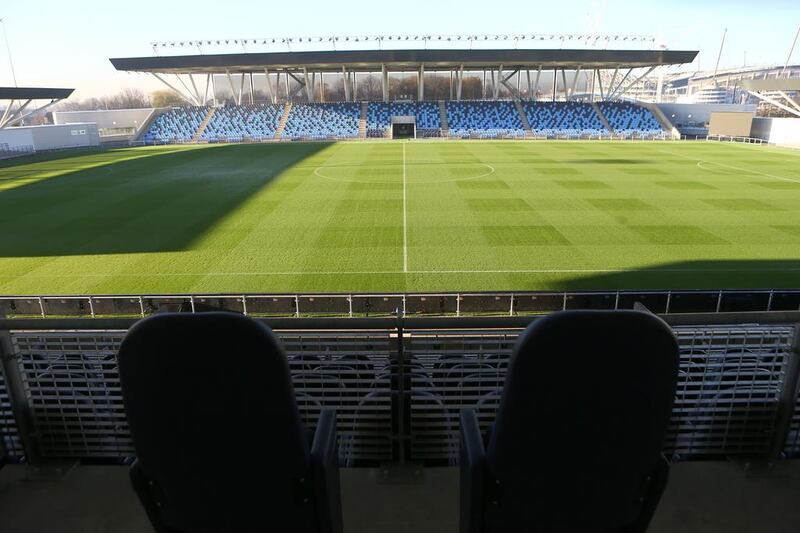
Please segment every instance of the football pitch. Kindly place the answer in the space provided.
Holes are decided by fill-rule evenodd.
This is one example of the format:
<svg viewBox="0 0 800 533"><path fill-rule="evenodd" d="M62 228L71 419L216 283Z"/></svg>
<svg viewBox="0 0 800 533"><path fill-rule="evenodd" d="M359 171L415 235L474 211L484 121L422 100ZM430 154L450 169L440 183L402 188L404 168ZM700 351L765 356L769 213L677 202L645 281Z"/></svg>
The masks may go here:
<svg viewBox="0 0 800 533"><path fill-rule="evenodd" d="M306 143L148 147L54 154L0 162L0 295L63 294L509 291L546 290L800 287L800 152L769 147L704 142L504 141L386 141L381 142Z"/></svg>

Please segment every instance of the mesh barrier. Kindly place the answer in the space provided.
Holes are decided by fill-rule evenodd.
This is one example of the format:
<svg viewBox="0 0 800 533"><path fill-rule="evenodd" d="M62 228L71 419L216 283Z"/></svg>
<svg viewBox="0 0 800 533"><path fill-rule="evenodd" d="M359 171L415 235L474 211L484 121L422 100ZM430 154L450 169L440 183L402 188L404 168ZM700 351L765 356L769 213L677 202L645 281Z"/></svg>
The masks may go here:
<svg viewBox="0 0 800 533"><path fill-rule="evenodd" d="M346 466L398 459L398 437L409 437L408 459L451 464L457 460L459 412L463 408L474 408L484 431L492 422L498 407L509 359L520 329L406 329L404 335L403 351L406 364L401 370L397 365L398 341L396 329L337 331L276 331L286 350L302 418L312 431L322 408L337 409L341 459ZM675 458L766 456L774 444L781 394L784 386L794 332L791 326L675 326L681 348L680 373L674 410L664 449ZM122 402L115 354L125 331L11 331L11 339L42 456L90 459L124 459L134 455ZM0 379L0 432L12 457L21 457L4 382ZM800 415L796 411L786 450L790 455L800 452ZM407 394L402 412L397 401L400 386ZM399 421L403 422L406 431L400 436Z"/></svg>
<svg viewBox="0 0 800 533"><path fill-rule="evenodd" d="M791 458L800 458L800 391L798 391L793 417L790 426L785 451L786 455Z"/></svg>
<svg viewBox="0 0 800 533"><path fill-rule="evenodd" d="M116 359L117 350L124 335L123 331L85 332L12 332L12 341L25 384L34 425L39 436L40 450L44 457L105 458L126 458L134 455L123 406ZM337 409L342 459L349 464L361 460L384 460L392 457L390 378L386 371L389 366L389 333L278 333L287 352L299 408L304 421L313 431L322 408Z"/></svg>
<svg viewBox="0 0 800 533"><path fill-rule="evenodd" d="M7 458L13 461L21 459L24 454L17 430L15 421L10 402L9 395L2 369L0 367L0 440L5 451Z"/></svg>
<svg viewBox="0 0 800 533"><path fill-rule="evenodd" d="M790 355L793 327L676 327L681 349L679 378L675 404L663 451L678 458L692 458L730 456L762 456L769 453L773 440L785 370ZM462 407L476 410L482 430L486 430L493 420L498 406L509 358L519 330L497 331L410 332L406 353L412 373L411 414L413 459L455 462L458 454L458 416Z"/></svg>

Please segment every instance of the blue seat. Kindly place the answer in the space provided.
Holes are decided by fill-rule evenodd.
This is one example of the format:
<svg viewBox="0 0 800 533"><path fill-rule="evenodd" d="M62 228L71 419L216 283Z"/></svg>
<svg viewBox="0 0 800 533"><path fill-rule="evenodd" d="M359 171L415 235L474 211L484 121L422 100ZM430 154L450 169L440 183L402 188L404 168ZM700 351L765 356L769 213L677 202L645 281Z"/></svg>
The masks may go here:
<svg viewBox="0 0 800 533"><path fill-rule="evenodd" d="M118 357L123 399L137 457L131 469L131 480L153 526L157 532L286 531L338 533L342 530L335 412L326 411L321 415L312 444L300 419L285 354L273 333L260 322L233 313L212 312L196 314L171 313L156 315L138 322L124 337Z"/></svg>
<svg viewBox="0 0 800 533"><path fill-rule="evenodd" d="M281 137L292 139L336 139L357 138L358 134L360 114L360 104L354 103L308 103L293 105Z"/></svg>
<svg viewBox="0 0 800 533"><path fill-rule="evenodd" d="M524 531L556 533L644 533L666 486L669 466L661 452L672 410L678 374L678 344L670 328L655 315L636 311L564 311L536 321L519 337L512 355L495 424L484 437L473 410L464 410L461 415L461 533Z"/></svg>
<svg viewBox="0 0 800 533"><path fill-rule="evenodd" d="M665 135L664 131L659 122L650 110L642 106L629 102L601 102L598 105L612 128L618 134L627 137L651 138Z"/></svg>
<svg viewBox="0 0 800 533"><path fill-rule="evenodd" d="M482 138L519 137L524 136L525 131L517 110L512 102L504 101L447 101L446 106L450 135L457 137L478 137Z"/></svg>
<svg viewBox="0 0 800 533"><path fill-rule="evenodd" d="M227 140L232 141L273 139L285 106L278 104L252 104L248 105L219 107L207 125L200 139L211 141Z"/></svg>
<svg viewBox="0 0 800 533"><path fill-rule="evenodd" d="M142 140L147 143L184 142L191 140L208 112L208 107L193 107L177 107L163 113L154 119L148 129L142 137Z"/></svg>
<svg viewBox="0 0 800 533"><path fill-rule="evenodd" d="M523 108L534 136L541 136L551 138L563 137L574 138L593 136L606 135L610 133L604 126L591 104L575 102L523 102Z"/></svg>

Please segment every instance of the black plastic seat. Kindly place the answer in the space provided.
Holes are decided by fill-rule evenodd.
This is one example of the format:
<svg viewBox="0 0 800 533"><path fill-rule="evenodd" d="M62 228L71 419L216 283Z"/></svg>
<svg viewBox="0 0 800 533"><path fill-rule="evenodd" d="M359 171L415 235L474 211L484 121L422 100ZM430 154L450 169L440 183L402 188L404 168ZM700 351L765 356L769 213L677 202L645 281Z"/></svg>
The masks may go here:
<svg viewBox="0 0 800 533"><path fill-rule="evenodd" d="M285 355L276 337L264 324L234 313L216 312L199 314L162 314L139 321L126 335L119 352L120 379L127 416L138 458L131 469L132 484L157 532L201 533L283 531L339 533L342 529L335 412L322 411L312 445L300 418Z"/></svg>
<svg viewBox="0 0 800 533"><path fill-rule="evenodd" d="M496 420L485 440L474 412L466 409L461 415L461 532L633 533L646 531L666 484L669 466L661 452L672 409L678 371L678 348L676 338L668 326L656 316L636 311L563 311L534 322L519 338L512 356Z"/></svg>

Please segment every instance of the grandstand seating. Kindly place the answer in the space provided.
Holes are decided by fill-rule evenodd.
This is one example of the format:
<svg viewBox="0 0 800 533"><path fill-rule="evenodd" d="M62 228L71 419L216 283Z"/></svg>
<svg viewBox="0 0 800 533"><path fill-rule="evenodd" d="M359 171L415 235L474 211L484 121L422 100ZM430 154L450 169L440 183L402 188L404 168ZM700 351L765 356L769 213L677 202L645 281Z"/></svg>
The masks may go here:
<svg viewBox="0 0 800 533"><path fill-rule="evenodd" d="M661 136L664 132L659 122L649 109L629 102L601 102L598 105L616 134L624 135L628 137L632 136L643 137Z"/></svg>
<svg viewBox="0 0 800 533"><path fill-rule="evenodd" d="M191 140L193 136L205 117L208 111L208 107L181 107L174 108L160 115L153 121L145 134L143 135L142 140L146 142L179 142Z"/></svg>
<svg viewBox="0 0 800 533"><path fill-rule="evenodd" d="M245 139L269 139L274 138L276 130L285 106L277 104L254 104L239 106L227 106L218 108L200 138L208 141L219 140L239 141Z"/></svg>
<svg viewBox="0 0 800 533"><path fill-rule="evenodd" d="M391 124L392 116L416 116L416 123L417 135L424 137L439 136L441 127L438 105L434 102L393 102L389 103L370 103L368 107L367 120L367 137L384 137L387 129Z"/></svg>
<svg viewBox="0 0 800 533"><path fill-rule="evenodd" d="M569 137L576 138L584 136L595 136L609 133L598 116L591 104L574 102L523 102L523 109L529 122L532 132L535 136L556 137Z"/></svg>
<svg viewBox="0 0 800 533"><path fill-rule="evenodd" d="M450 135L457 137L470 137L475 136L483 138L493 138L509 136L524 136L525 131L518 112L513 103L506 101L495 102L487 101L448 101L446 105L447 117L449 124Z"/></svg>
<svg viewBox="0 0 800 533"><path fill-rule="evenodd" d="M589 103L573 102L539 102L525 101L520 104L534 136L553 138L578 138L610 134L596 110L600 110L616 134L628 137L650 138L663 135L663 129L653 113L645 107L629 102L599 102L596 107ZM450 135L454 137L477 137L481 138L524 137L526 130L517 107L510 101L448 101L445 105ZM300 103L293 105L281 137L289 139L338 139L359 137L360 103ZM285 108L277 103L219 107L198 138L205 141L233 141L273 139ZM440 136L442 129L438 102L372 102L368 104L366 118L366 137L385 138L394 116L415 116L417 135L421 137ZM171 109L156 118L142 138L146 142L184 142L192 140L208 111L207 107L183 107Z"/></svg>
<svg viewBox="0 0 800 533"><path fill-rule="evenodd" d="M341 138L357 138L360 115L360 104L354 103L309 103L305 104L293 104L282 137L292 139L318 139Z"/></svg>

